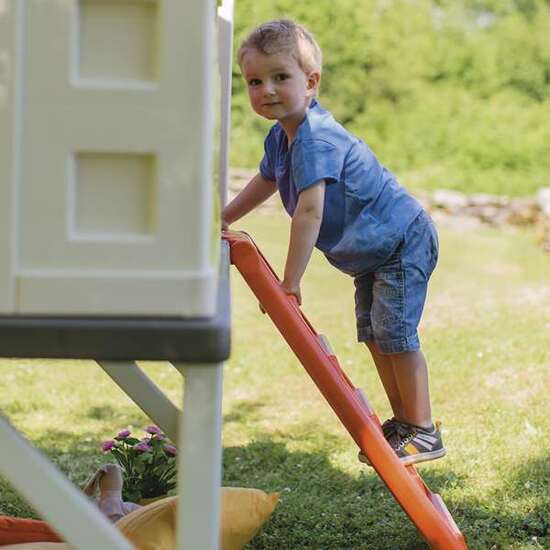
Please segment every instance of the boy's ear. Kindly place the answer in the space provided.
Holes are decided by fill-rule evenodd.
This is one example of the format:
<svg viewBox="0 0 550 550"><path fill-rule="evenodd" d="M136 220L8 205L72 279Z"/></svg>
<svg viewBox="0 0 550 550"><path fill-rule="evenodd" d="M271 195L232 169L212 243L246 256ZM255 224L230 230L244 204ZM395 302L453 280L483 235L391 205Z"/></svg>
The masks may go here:
<svg viewBox="0 0 550 550"><path fill-rule="evenodd" d="M307 76L307 85L308 91L315 93L317 92L319 86L321 75L319 71L311 71Z"/></svg>

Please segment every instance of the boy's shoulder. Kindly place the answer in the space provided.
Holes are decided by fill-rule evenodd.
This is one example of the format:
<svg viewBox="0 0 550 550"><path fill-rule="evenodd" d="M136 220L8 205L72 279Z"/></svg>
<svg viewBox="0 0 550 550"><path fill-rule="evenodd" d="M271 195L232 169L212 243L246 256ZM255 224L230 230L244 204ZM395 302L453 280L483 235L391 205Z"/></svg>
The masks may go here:
<svg viewBox="0 0 550 550"><path fill-rule="evenodd" d="M277 142L284 136L284 131L280 123L278 122L271 126L271 127L265 139L266 142L274 141Z"/></svg>
<svg viewBox="0 0 550 550"><path fill-rule="evenodd" d="M351 143L356 142L357 138L344 128L333 116L330 111L326 110L314 99L307 113L306 118L300 127L297 136L297 140L309 141L310 140L317 140L340 145L347 143L351 146Z"/></svg>

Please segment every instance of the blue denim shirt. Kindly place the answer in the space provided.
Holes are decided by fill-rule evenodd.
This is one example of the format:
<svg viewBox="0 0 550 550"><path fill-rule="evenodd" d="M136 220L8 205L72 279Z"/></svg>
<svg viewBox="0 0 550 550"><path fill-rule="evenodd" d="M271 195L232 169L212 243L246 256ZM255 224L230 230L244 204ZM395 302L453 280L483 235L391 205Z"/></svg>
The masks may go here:
<svg viewBox="0 0 550 550"><path fill-rule="evenodd" d="M372 271L390 257L402 240L407 228L422 210L421 205L402 187L398 184L394 176L380 164L368 146L341 126L317 101L313 100L289 149L285 132L279 122L272 127L265 140L265 154L260 165L260 172L265 179L276 182L284 206L289 215L293 215L300 192L324 179L326 183L323 218L316 247L322 251L330 262L342 271L354 276Z"/></svg>

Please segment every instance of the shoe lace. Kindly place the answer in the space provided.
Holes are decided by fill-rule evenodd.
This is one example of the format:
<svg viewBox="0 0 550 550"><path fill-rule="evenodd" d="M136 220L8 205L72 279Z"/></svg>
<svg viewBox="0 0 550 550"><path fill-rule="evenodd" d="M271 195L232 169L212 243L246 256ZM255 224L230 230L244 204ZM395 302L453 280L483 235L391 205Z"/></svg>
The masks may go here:
<svg viewBox="0 0 550 550"><path fill-rule="evenodd" d="M413 440L417 433L416 429L412 426L401 423L398 423L396 429L397 435L397 439L395 447L396 451L397 450L403 449L409 442Z"/></svg>
<svg viewBox="0 0 550 550"><path fill-rule="evenodd" d="M394 417L390 418L392 419L387 419L382 425L382 429L385 435L386 433L390 434L395 432L397 424L399 423L397 419Z"/></svg>

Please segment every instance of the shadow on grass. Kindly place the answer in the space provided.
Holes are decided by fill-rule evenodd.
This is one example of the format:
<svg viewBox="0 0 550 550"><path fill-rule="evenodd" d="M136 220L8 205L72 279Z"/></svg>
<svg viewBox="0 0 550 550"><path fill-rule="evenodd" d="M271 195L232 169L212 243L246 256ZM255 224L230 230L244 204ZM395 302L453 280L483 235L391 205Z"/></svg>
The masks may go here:
<svg viewBox="0 0 550 550"><path fill-rule="evenodd" d="M324 452L289 451L284 443L260 440L246 446L226 448L224 454L224 485L245 486L280 492L282 500L271 519L257 537L250 543L249 548L262 549L299 548L332 549L419 550L429 548L382 482L372 470L366 468L357 476L350 475L334 467ZM549 526L550 510L550 459L530 462L503 478L500 488L490 495L480 494L478 498L463 497L461 490L468 489L469 479L448 471L421 469L422 477L433 492L442 494L450 511L463 533L471 550L502 550L523 544L535 548L550 548ZM519 504L525 500L529 501L526 507Z"/></svg>
<svg viewBox="0 0 550 550"><path fill-rule="evenodd" d="M515 529L524 530L528 536L540 539L544 537L545 547L550 548L550 457L547 458L530 461L514 472L510 484L513 492L521 495L532 504L527 514L515 517L512 523ZM499 498L506 497L509 493L503 490L501 495L495 495Z"/></svg>
<svg viewBox="0 0 550 550"><path fill-rule="evenodd" d="M254 442L246 446L226 448L224 452L224 485L256 487L269 492L281 492L281 501L274 514L261 533L250 543L249 548L276 549L287 548L368 549L397 549L418 550L428 548L404 513L373 471L366 471L356 478L334 467L323 452L289 451L283 443L264 440Z"/></svg>
<svg viewBox="0 0 550 550"><path fill-rule="evenodd" d="M470 548L502 550L511 547L512 542L520 544L524 547L537 548L550 548L550 456L529 461L508 471L509 475L503 476L501 485L494 491L487 495L480 495L480 500L475 502L460 502L455 511L464 526L464 533L470 543Z"/></svg>
<svg viewBox="0 0 550 550"><path fill-rule="evenodd" d="M270 521L248 547L256 549L328 549L423 550L428 548L417 531L375 473L366 467L357 476L348 474L333 466L326 451L292 451L283 443L260 439L245 446L224 448L224 485L250 487L281 493L281 501ZM503 549L518 547L550 548L550 457L531 461L506 472L498 489L491 493L465 497L461 492L469 486L471 480L447 471L422 468L421 474L432 491L442 494L450 511L467 539L470 550ZM77 486L81 486L87 478L106 458L99 452L97 435L92 433L79 435L51 429L34 442ZM9 484L0 477L0 514L24 517L38 517Z"/></svg>
<svg viewBox="0 0 550 550"><path fill-rule="evenodd" d="M233 423L244 424L260 417L261 409L266 406L264 402L256 401L239 401L233 405L231 413L224 415L223 420L223 424L226 425Z"/></svg>
<svg viewBox="0 0 550 550"><path fill-rule="evenodd" d="M85 418L103 422L108 421L109 425L124 427L131 425L137 426L144 425L148 422L147 417L139 410L138 410L132 405L123 408L114 406L107 404L96 406L92 406L87 410L82 412L82 416Z"/></svg>

